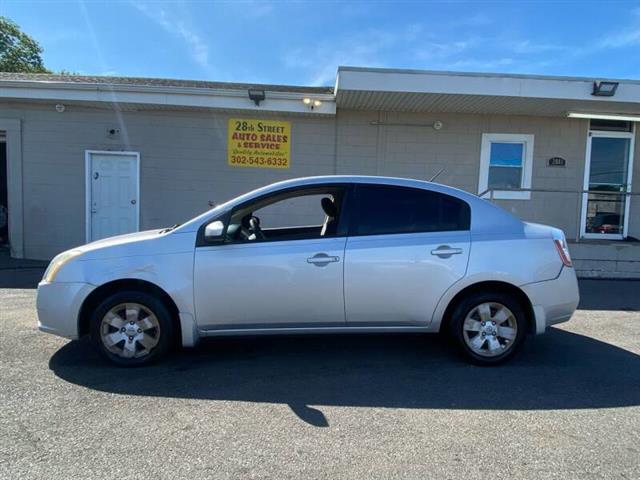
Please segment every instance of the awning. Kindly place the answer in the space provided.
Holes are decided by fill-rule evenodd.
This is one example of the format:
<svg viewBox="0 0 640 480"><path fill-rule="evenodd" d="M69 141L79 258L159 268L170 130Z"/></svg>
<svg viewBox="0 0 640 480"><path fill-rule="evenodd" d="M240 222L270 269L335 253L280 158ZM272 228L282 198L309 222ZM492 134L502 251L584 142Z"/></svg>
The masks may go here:
<svg viewBox="0 0 640 480"><path fill-rule="evenodd" d="M630 80L609 80L619 84L613 97L599 97L592 95L594 82L604 80L597 78L554 77L523 75L443 72L411 70L375 69L352 67L339 67L336 88L336 104L337 108L417 112L449 112L483 114L510 114L523 115L566 116L569 112L635 114L640 114L640 81Z"/></svg>

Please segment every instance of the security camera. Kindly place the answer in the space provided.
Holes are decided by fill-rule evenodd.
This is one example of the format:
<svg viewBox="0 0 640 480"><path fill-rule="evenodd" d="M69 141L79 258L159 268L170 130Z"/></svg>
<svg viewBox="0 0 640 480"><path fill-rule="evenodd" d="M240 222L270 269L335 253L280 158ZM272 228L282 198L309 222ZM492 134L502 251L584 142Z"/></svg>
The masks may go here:
<svg viewBox="0 0 640 480"><path fill-rule="evenodd" d="M440 121L436 121L433 123L433 127L435 130L439 130L442 129L443 125L444 124Z"/></svg>
<svg viewBox="0 0 640 480"><path fill-rule="evenodd" d="M64 104L56 104L55 107L56 112L61 113L63 113L64 112L66 108Z"/></svg>

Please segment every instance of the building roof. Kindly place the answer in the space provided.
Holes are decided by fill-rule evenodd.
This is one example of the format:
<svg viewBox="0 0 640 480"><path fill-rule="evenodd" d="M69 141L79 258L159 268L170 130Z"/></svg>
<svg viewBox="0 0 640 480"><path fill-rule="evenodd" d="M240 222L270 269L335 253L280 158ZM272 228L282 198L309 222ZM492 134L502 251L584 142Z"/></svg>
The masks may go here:
<svg viewBox="0 0 640 480"><path fill-rule="evenodd" d="M51 83L85 84L98 85L127 86L192 88L215 89L246 90L250 88L257 88L275 92L290 92L315 94L333 94L333 87L326 86L320 87L250 83L221 82L213 81L136 77L107 76L85 75L49 74L0 72L0 81L17 81Z"/></svg>
<svg viewBox="0 0 640 480"><path fill-rule="evenodd" d="M415 70L348 67L339 67L336 90L336 102L339 108L421 112L446 112L488 114L507 114L565 116L569 112L578 112L608 114L638 114L640 110L640 81L595 78L483 73L473 73ZM614 96L608 97L592 95L594 81L615 81L619 84Z"/></svg>
<svg viewBox="0 0 640 480"><path fill-rule="evenodd" d="M158 110L213 109L231 111L285 112L306 115L334 115L336 110L335 99L332 87L316 87L222 82L149 78L43 74L0 73L0 98L9 101L21 101L86 106L96 108L117 108L121 110ZM250 89L265 90L265 99L256 104L247 94ZM302 102L307 97L321 102Z"/></svg>
<svg viewBox="0 0 640 480"><path fill-rule="evenodd" d="M526 74L516 73L475 72L450 71L444 70L411 69L393 68L366 67L350 66L338 66L338 72L352 71L353 72L374 72L385 73L424 74L445 76L470 77L512 78L521 79L554 80L577 81L586 81L590 82L595 80L602 81L608 81L637 84L640 84L640 79L626 79L602 77L569 76L555 75Z"/></svg>
<svg viewBox="0 0 640 480"><path fill-rule="evenodd" d="M335 87L296 86L150 78L74 75L0 73L0 99L8 100L74 104L96 107L142 110L209 109L294 113L306 115L335 115L336 108L398 112L416 112L566 116L569 112L587 115L625 115L640 119L640 81L595 78L485 73L478 73L349 67L339 67ZM618 87L613 97L593 96L594 81L617 81ZM257 105L248 97L248 89L263 89L267 97ZM302 103L308 97L315 101Z"/></svg>

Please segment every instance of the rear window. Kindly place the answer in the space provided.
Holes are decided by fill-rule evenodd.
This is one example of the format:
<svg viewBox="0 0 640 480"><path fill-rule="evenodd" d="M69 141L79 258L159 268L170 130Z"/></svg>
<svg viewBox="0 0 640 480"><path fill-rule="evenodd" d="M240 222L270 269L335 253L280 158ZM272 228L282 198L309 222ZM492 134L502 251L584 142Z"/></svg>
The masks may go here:
<svg viewBox="0 0 640 480"><path fill-rule="evenodd" d="M457 198L437 192L404 187L369 185L357 185L357 203L354 222L354 235L394 234L423 232L462 231L470 229L470 208L467 203Z"/></svg>

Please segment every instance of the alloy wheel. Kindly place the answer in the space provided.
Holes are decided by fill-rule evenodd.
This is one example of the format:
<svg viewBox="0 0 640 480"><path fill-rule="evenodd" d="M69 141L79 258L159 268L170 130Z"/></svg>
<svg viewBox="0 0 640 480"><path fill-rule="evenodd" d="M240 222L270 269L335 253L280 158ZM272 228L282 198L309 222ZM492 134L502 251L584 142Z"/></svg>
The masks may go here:
<svg viewBox="0 0 640 480"><path fill-rule="evenodd" d="M138 303L122 303L111 308L102 319L100 326L100 338L105 348L111 353L125 359L138 358L148 355L159 342L161 333L160 324L156 316L150 309Z"/></svg>
<svg viewBox="0 0 640 480"><path fill-rule="evenodd" d="M512 348L517 336L517 321L510 309L500 303L494 302L485 302L474 307L467 315L463 324L463 337L466 344L475 354L485 357L495 357L503 354Z"/></svg>

